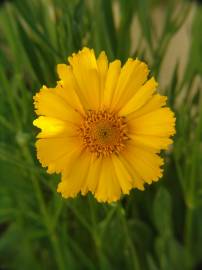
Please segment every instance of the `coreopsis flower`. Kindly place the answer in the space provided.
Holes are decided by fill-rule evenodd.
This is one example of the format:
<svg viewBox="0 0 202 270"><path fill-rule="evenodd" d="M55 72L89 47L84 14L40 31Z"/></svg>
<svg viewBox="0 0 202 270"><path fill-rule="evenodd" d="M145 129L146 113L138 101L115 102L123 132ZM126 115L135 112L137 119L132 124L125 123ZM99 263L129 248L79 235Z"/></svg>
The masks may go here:
<svg viewBox="0 0 202 270"><path fill-rule="evenodd" d="M110 202L118 200L122 194L128 194L133 187L143 191L145 183L150 184L162 177L162 170L163 160L158 153L163 149L167 149L172 142L170 138L175 132L175 121L174 114L166 105L166 97L156 93L157 83L153 77L148 78L149 71L147 65L140 61L129 58L122 68L119 59L109 63L105 52L101 52L97 60L92 49L84 48L68 58L69 64L58 64L57 69L59 80L55 88L49 88L45 86L34 96L34 104L39 117L34 121L34 125L41 129L36 144L37 156L43 167L48 167L48 173L61 173L61 180L57 189L65 198L74 197L79 193L85 194L91 191L99 202Z"/></svg>

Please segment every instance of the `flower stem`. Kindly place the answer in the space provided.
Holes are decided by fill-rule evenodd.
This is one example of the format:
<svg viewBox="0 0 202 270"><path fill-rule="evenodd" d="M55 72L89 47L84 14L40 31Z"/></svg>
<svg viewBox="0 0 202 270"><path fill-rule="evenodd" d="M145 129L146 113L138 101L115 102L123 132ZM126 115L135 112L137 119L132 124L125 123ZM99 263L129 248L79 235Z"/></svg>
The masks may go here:
<svg viewBox="0 0 202 270"><path fill-rule="evenodd" d="M193 249L194 245L193 237L194 229L194 215L197 204L197 179L198 177L197 170L200 166L200 148L199 146L201 142L202 124L202 108L200 105L198 123L195 130L195 135L194 142L192 148L191 163L190 174L188 175L189 179L188 178L189 181L187 187L187 193L185 194L185 198L187 209L186 217L185 230L185 243L187 251L188 256L188 260L190 269L194 268L193 267L194 261L194 253ZM202 104L202 95L200 92L199 104Z"/></svg>
<svg viewBox="0 0 202 270"><path fill-rule="evenodd" d="M99 268L100 270L105 269L105 257L102 251L102 244L100 235L98 231L97 221L96 220L95 211L93 203L93 202L88 196L88 200L90 212L92 226L92 230L91 232L92 236L95 246L96 255L98 260Z"/></svg>
<svg viewBox="0 0 202 270"><path fill-rule="evenodd" d="M188 259L188 261L190 268L193 267L193 260L194 256L193 249L193 234L194 228L193 230L194 217L194 213L196 206L196 190L197 170L197 165L199 161L198 158L199 157L198 148L200 137L201 129L200 125L199 125L196 130L196 139L193 146L192 163L191 169L190 172L188 190L186 198L186 202L187 210L186 214L185 233L185 243L187 251Z"/></svg>
<svg viewBox="0 0 202 270"><path fill-rule="evenodd" d="M128 225L125 214L125 210L121 204L120 202L118 205L118 210L123 229L126 239L126 243L131 253L131 257L133 268L135 270L140 270L141 268L140 263L139 261L137 252L131 237L129 227L128 229Z"/></svg>
<svg viewBox="0 0 202 270"><path fill-rule="evenodd" d="M48 233L53 250L55 255L55 259L59 270L66 270L65 266L60 249L57 237L54 230L52 228L51 223L51 219L48 214L43 197L40 187L37 174L36 176L33 171L30 171L30 176L38 203L41 214L43 218L44 224L48 232ZM30 165L34 165L34 163L32 157L28 148L27 145L21 145L23 154L30 164Z"/></svg>

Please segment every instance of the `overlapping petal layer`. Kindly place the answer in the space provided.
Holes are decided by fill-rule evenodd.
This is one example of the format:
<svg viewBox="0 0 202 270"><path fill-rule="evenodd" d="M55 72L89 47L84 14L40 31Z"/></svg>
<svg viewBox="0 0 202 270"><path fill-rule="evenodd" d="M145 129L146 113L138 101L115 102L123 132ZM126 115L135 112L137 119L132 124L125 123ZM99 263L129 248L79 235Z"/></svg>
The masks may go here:
<svg viewBox="0 0 202 270"><path fill-rule="evenodd" d="M57 71L60 79L55 88L48 88L44 86L34 98L34 104L39 118L34 121L34 125L41 129L36 144L38 158L43 167L48 167L48 173L58 172L62 174L62 179L58 186L58 191L66 198L75 196L80 192L84 195L89 191L93 193L98 201L105 202L110 202L118 200L122 194L128 194L133 187L144 191L144 183L150 184L162 177L162 169L163 161L159 154L162 149L167 149L172 142L170 138L175 132L175 120L174 113L166 106L166 97L156 93L157 83L153 77L148 79L149 70L146 64L138 60L128 59L121 69L121 62L117 60L109 63L106 55L103 51L96 60L93 49L85 48L68 58L69 64L58 64ZM127 132L127 139L124 138L122 150L118 153L111 152L107 155L102 155L102 145L97 145L92 149L98 149L99 153L92 152L81 136L80 127L89 111L96 112L95 115L106 115L109 111L108 118L95 119L91 116L89 124L84 126L92 125L92 131L99 126L105 126L105 130L99 130L97 134L102 137L113 133L108 126L113 122L110 117L117 115L114 119L124 119L124 128ZM97 125L97 120L102 121L103 125ZM86 134L90 135L89 130ZM114 149L109 147L106 149ZM121 130L122 126L117 131Z"/></svg>

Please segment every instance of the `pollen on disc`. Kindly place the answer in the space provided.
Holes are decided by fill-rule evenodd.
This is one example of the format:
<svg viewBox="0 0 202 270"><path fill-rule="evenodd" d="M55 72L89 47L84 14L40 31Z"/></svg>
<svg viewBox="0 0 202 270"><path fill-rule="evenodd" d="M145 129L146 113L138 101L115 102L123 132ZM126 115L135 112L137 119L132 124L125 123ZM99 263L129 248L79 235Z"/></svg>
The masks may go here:
<svg viewBox="0 0 202 270"><path fill-rule="evenodd" d="M125 147L126 141L129 139L127 133L127 124L124 117L119 116L115 113L107 111L108 110L94 111L92 110L87 112L88 113L84 116L80 127L78 131L81 138L85 147L89 149L90 152L94 153L98 156L108 156L114 153L119 154Z"/></svg>

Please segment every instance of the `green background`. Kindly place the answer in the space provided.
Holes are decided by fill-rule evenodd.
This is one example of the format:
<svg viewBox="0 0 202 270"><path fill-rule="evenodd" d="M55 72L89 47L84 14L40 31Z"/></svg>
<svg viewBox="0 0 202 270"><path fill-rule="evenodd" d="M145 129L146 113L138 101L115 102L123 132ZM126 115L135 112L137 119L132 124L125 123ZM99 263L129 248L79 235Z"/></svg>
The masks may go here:
<svg viewBox="0 0 202 270"><path fill-rule="evenodd" d="M159 270L202 270L202 89L202 5L190 1L108 0L75 1L71 0L14 0L1 2L0 9L0 269L36 270L45 269L73 269L106 270L110 269ZM156 79L162 81L161 71L170 43L182 28L192 12L189 30L187 34L190 45L186 55L186 64L183 71L179 77L179 63L177 59L171 70L171 77L161 91L168 96L168 104L175 112L177 119L177 132L174 138L174 146L167 152L162 154L166 160L164 176L159 182L147 187L145 192L133 190L130 195L122 198L120 202L109 204L98 204L92 195L65 200L55 191L60 177L56 175L48 175L37 160L34 144L38 130L31 125L35 117L32 97L43 84L54 86L57 79L56 72L56 64L66 62L67 56L81 48L85 45L95 49L97 54L104 49L111 60L118 58L124 62L129 56L136 57L147 62ZM135 17L138 22L140 34L136 36L136 30L132 22ZM161 19L157 20L153 16L157 8L161 10ZM132 46L135 37L136 47ZM183 41L178 46L184 46ZM172 61L172 52L169 57Z"/></svg>

